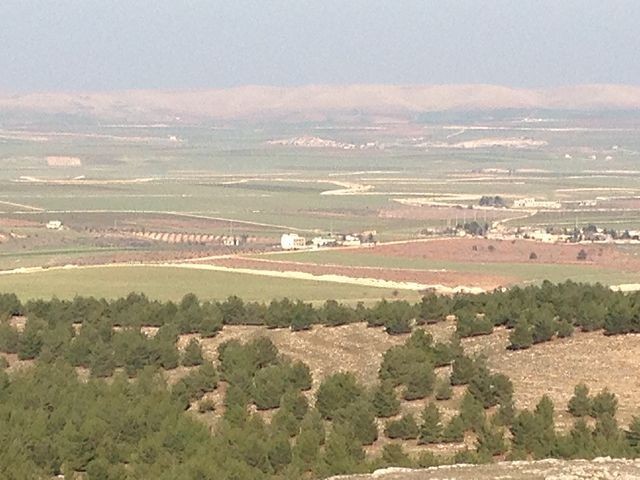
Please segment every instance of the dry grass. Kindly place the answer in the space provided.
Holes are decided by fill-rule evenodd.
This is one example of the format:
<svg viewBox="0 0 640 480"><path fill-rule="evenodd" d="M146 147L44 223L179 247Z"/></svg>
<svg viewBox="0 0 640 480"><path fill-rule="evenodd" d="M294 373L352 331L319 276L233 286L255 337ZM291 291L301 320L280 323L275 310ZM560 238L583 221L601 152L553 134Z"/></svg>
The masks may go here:
<svg viewBox="0 0 640 480"><path fill-rule="evenodd" d="M640 381L637 377L637 359L640 355L640 335L606 336L599 332L584 333L578 332L572 338L554 340L523 351L510 351L505 349L508 343L508 331L500 329L490 336L478 337L464 341L465 349L469 352L485 354L490 368L508 375L514 384L516 404L518 408L533 407L544 393L549 395L556 405L556 420L560 428L571 423L571 417L566 411L566 405L573 393L574 386L581 382L587 383L593 394L606 387L618 396L619 404L618 420L625 426L637 413L637 400L640 396Z"/></svg>
<svg viewBox="0 0 640 480"><path fill-rule="evenodd" d="M260 326L225 326L221 333L214 338L202 340L203 351L206 358L214 361L217 357L217 346L228 340L235 339L245 342L263 336L270 338L282 354L286 355L293 359L301 360L308 364L312 372L315 388L326 376L338 371L352 371L360 381L368 385L375 383L382 356L390 347L404 343L406 336L389 336L380 328L368 328L364 322L336 327L316 326L309 331L293 332L288 329L270 329ZM181 349L188 343L190 336L181 336L178 345Z"/></svg>

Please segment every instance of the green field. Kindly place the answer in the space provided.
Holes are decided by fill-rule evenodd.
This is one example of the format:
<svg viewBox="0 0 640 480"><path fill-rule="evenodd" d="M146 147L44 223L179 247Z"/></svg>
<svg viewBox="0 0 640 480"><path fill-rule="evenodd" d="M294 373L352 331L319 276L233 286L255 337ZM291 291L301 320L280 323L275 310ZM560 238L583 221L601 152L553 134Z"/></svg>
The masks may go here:
<svg viewBox="0 0 640 480"><path fill-rule="evenodd" d="M286 297L321 303L330 298L350 303L375 301L383 298L419 298L417 293L404 291L394 292L389 289L306 280L298 280L268 277L236 273L186 269L174 267L119 266L115 267L97 267L65 270L55 269L41 272L0 275L0 292L15 292L21 299L58 297L71 298L76 295L114 298L127 295L130 291L143 292L151 298L165 300L179 300L185 293L194 293L203 299L223 300L232 294L247 300L268 301L274 298Z"/></svg>
<svg viewBox="0 0 640 480"><path fill-rule="evenodd" d="M560 211L542 212L525 219L522 211L469 209L484 195L504 197L506 205L519 196L568 201L640 197L640 144L637 127L629 128L627 116L602 117L610 128L602 129L592 115L574 116L555 111L553 120L539 128L522 121L518 112L495 118L458 118L460 131L448 124L416 119L410 128L387 126L371 128L363 118L362 128L325 121L259 125L192 125L172 124L160 127L103 126L78 120L68 125L47 121L12 125L15 132L0 144L0 269L71 263L110 263L121 260L158 260L235 252L224 246L221 236L236 235L254 238L239 250L244 254L272 249L283 232L297 230L309 240L315 235L375 232L378 241L420 238L424 229L443 229L456 222L474 219L491 223L502 217L508 227L588 225L634 230L640 229L640 214L631 210L609 210L599 207L580 213L569 203ZM377 257L369 255L341 256L338 252L307 257L309 262L491 273L516 278L523 282L572 279L616 284L638 282L638 275L602 268L526 263L489 265ZM269 140L297 138L309 135L353 144L374 144L377 148L310 148L270 145ZM205 234L219 237L205 245L148 240L130 234L134 232ZM455 143L488 139L531 139L539 142L539 148L514 148L499 146L456 148ZM248 292L256 298L300 291L296 281L258 280L270 295ZM48 167L46 156L72 156L82 160L79 167ZM453 205L445 214L430 207L406 206L413 198ZM46 283L25 284L23 291L31 295L54 293ZM345 291L351 287L323 284L323 295L342 288L344 298L359 298L362 294ZM160 296L167 295L156 280L147 285L141 275L135 280ZM56 218L68 228L59 232L45 230L44 223ZM112 272L110 281L122 291L133 289ZM331 190L355 188L348 195L322 194ZM203 273L179 272L184 281ZM322 296L304 289L300 295L314 299ZM168 136L176 136L180 141L168 142ZM307 258L301 255L283 258Z"/></svg>

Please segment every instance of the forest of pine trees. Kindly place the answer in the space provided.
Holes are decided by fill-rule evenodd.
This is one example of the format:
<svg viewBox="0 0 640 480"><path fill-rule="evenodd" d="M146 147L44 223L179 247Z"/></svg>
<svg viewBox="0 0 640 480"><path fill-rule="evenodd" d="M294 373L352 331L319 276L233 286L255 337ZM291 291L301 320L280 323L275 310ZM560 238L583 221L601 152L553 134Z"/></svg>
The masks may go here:
<svg viewBox="0 0 640 480"><path fill-rule="evenodd" d="M273 479L316 478L343 473L366 472L383 466L420 466L501 459L632 457L640 456L640 417L627 426L617 425L617 397L607 389L591 392L586 384L577 385L566 410L575 418L568 431L555 428L555 405L544 395L532 410L517 410L510 379L489 369L483 358L464 355L459 336L487 334L497 325L510 328L511 349L521 349L570 334L575 328L621 334L640 331L640 296L569 282L559 285L548 284L481 295L426 296L418 304L382 301L371 307L350 307L331 300L319 307L283 299L266 304L246 303L234 296L223 302L203 302L189 294L180 302L156 302L138 294L110 301L90 298L21 302L12 294L0 295L0 472L0 479L49 478L57 474L72 478L81 471L88 480L160 478ZM323 379L314 379L308 364L283 356L269 339L261 337L245 342L234 340L223 342L216 352L204 352L199 339L214 336L228 324L254 324L302 331L320 323L328 328L351 322L364 322L394 335L411 332L404 343L384 353L375 384L363 386L354 374L337 370ZM449 314L457 319L457 334L448 342L436 342L420 325L444 321ZM414 445L457 444L456 455L406 454L406 442ZM365 448L384 436L391 440L377 455L365 455ZM30 366L16 370L9 368L10 358L30 361ZM421 401L422 411L410 414L403 406ZM10 319L25 315L24 329L15 329ZM158 328L152 337L140 332L142 326ZM182 349L177 348L179 335L191 336ZM88 377L77 373L86 368Z"/></svg>

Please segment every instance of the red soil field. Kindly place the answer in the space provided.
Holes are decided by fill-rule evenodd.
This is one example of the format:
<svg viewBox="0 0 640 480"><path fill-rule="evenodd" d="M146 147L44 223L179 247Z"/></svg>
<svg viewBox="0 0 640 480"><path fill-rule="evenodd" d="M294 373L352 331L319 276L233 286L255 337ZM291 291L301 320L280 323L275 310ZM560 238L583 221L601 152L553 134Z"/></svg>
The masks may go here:
<svg viewBox="0 0 640 480"><path fill-rule="evenodd" d="M476 238L451 238L421 242L381 245L366 249L354 249L349 252L357 255L363 253L397 257L402 257L461 262L488 263L525 263L568 264L591 265L600 267L617 268L627 271L639 271L640 261L612 245L594 244L552 244L522 240L492 240ZM580 250L585 250L588 257L584 260L577 260ZM530 255L533 251L537 256L537 260L530 260Z"/></svg>
<svg viewBox="0 0 640 480"><path fill-rule="evenodd" d="M470 272L430 271L426 270L398 269L391 269L372 267L355 267L332 265L323 265L310 263L281 261L261 259L255 259L240 257L230 257L213 260L207 263L234 268L243 268L265 270L306 272L315 275L339 275L357 278L371 278L401 282L414 282L429 285L441 285L453 287L462 285L467 286L475 286L487 289L492 289L509 284L517 279L506 276L493 275Z"/></svg>

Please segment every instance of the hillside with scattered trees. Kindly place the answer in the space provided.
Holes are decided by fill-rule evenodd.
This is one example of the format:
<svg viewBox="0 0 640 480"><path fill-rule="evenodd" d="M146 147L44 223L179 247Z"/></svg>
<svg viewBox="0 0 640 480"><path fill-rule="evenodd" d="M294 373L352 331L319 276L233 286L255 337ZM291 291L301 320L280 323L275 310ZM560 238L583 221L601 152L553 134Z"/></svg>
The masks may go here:
<svg viewBox="0 0 640 480"><path fill-rule="evenodd" d="M624 426L617 423L618 397L598 385L577 384L567 406L573 424L561 428L556 424L557 408L549 396L542 395L531 409L516 408L511 378L490 368L483 357L466 354L460 338L490 334L496 326L509 329L509 349L519 350L573 334L575 330L602 330L605 335L640 333L640 295L612 291L604 287L569 283L559 285L546 284L479 295L425 296L416 305L401 301L351 306L330 300L319 306L283 299L264 304L247 303L234 296L223 302L203 302L189 294L178 303L153 301L138 293L114 300L87 298L21 302L13 294L0 295L0 452L0 477L8 479L39 478L137 479L156 478L274 479L321 478L339 474L367 472L389 466L426 467L456 463L485 463L499 460L576 459L604 456L632 458L640 456L640 416ZM314 378L308 363L283 355L267 337L222 341L213 354L203 351L202 342L221 333L227 325L257 325L301 333L319 324L328 329L357 321L403 339L383 354L377 377L366 384L339 365L324 378ZM431 323L456 322L456 332L449 340L437 340L427 331Z"/></svg>

